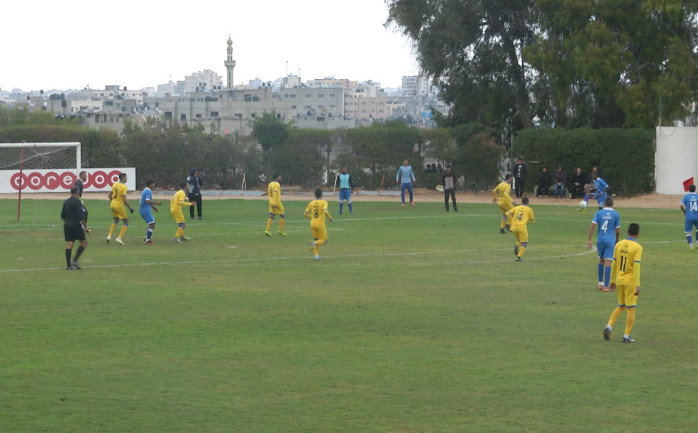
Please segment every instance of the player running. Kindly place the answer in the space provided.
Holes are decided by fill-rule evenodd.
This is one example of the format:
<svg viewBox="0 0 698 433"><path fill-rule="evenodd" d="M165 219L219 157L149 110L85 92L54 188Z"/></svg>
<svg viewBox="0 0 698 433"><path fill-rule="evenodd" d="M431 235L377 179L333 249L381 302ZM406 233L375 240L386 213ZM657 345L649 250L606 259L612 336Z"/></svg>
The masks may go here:
<svg viewBox="0 0 698 433"><path fill-rule="evenodd" d="M595 227L598 227L597 242L597 251L599 260L598 267L598 289L608 293L609 287L614 248L619 239L621 222L620 215L613 209L614 205L613 198L607 197L604 203L604 208L596 212L590 226L587 243L587 247L591 250L592 246L591 241Z"/></svg>
<svg viewBox="0 0 698 433"><path fill-rule="evenodd" d="M284 207L281 201L281 187L280 182L281 178L281 174L274 174L273 181L269 183L267 190L263 195L269 195L269 216L266 224L265 235L271 237L270 229L274 218L279 213L279 235L286 237L284 230L285 222L285 212Z"/></svg>
<svg viewBox="0 0 698 433"><path fill-rule="evenodd" d="M146 187L141 194L139 213L148 226L146 233L145 244L150 246L153 243L151 237L155 227L155 219L152 213L151 209L158 212L156 205L159 206L163 204L160 202L153 201L152 190L154 186L154 180L146 180Z"/></svg>
<svg viewBox="0 0 698 433"><path fill-rule="evenodd" d="M507 174L504 181L500 183L492 190L493 202L497 202L502 214L500 225L500 233L505 234L505 227L509 227L510 223L506 213L514 207L513 201L510 194L511 192L511 184L513 178L511 174Z"/></svg>
<svg viewBox="0 0 698 433"><path fill-rule="evenodd" d="M643 248L637 241L640 229L638 224L632 222L627 229L628 237L617 244L614 251L610 290L617 292L618 305L612 313L606 326L603 331L604 339L610 340L612 327L623 311L627 310L623 343L635 343L634 339L629 335L634 325L636 313L636 306L640 290L640 268Z"/></svg>
<svg viewBox="0 0 698 433"><path fill-rule="evenodd" d="M180 190L176 192L170 200L170 211L178 227L174 237L174 242L181 243L182 240L187 241L191 239L184 234L184 230L186 226L186 221L182 211L182 206L193 206L194 203L187 201L187 193L185 192L188 188L188 183L184 181L180 183Z"/></svg>
<svg viewBox="0 0 698 433"><path fill-rule="evenodd" d="M607 197L607 192L609 185L599 175L597 171L592 171L593 195L597 200L599 209L603 209L603 206Z"/></svg>
<svg viewBox="0 0 698 433"><path fill-rule="evenodd" d="M522 204L513 208L506 213L506 216L511 220L511 230L517 240L514 249L514 253L516 256L516 261L521 261L526 249L528 241L527 222L535 223L534 212L528 205L529 203L529 198L524 196L522 199Z"/></svg>
<svg viewBox="0 0 698 433"><path fill-rule="evenodd" d="M680 205L680 209L683 211L685 218L685 234L691 253L696 249L693 241L693 236L694 228L698 228L698 194L696 194L696 185L689 185L689 192L683 198Z"/></svg>
<svg viewBox="0 0 698 433"><path fill-rule="evenodd" d="M133 214L133 209L128 202L126 197L127 193L127 188L126 184L127 178L127 173L119 173L119 181L113 185L108 197L110 201L110 209L113 216L113 221L106 239L107 243L111 242L113 234L119 221L122 220L122 226L116 240L119 245L124 245L123 238L128 228L129 222L128 216L124 208L124 206L128 208L131 214Z"/></svg>
<svg viewBox="0 0 698 433"><path fill-rule="evenodd" d="M316 261L321 259L319 255L319 246L327 244L328 240L325 218L332 222L332 217L328 209L328 202L322 199L322 190L318 188L315 191L315 195L316 199L310 202L306 208L304 214L304 215L312 220L310 224L313 240L310 245Z"/></svg>

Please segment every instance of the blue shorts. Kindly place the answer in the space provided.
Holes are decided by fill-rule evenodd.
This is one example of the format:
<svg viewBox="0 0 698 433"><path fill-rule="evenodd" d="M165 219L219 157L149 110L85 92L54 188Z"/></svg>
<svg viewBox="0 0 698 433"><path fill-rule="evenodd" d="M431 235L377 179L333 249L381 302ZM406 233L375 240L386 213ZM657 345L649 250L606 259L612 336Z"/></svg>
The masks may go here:
<svg viewBox="0 0 698 433"><path fill-rule="evenodd" d="M148 209L140 209L140 214L141 216L147 224L155 223L155 219L150 208L146 208Z"/></svg>
<svg viewBox="0 0 698 433"><path fill-rule="evenodd" d="M339 194L339 200L340 202L344 200L351 202L351 190L349 189L340 189Z"/></svg>
<svg viewBox="0 0 698 433"><path fill-rule="evenodd" d="M698 229L698 218L694 218L692 219L686 218L685 221L685 232L688 233L692 233L694 227Z"/></svg>
<svg viewBox="0 0 698 433"><path fill-rule="evenodd" d="M596 196L597 201L599 206L602 207L605 205L604 203L607 197L607 193L605 192L604 192L599 195Z"/></svg>
<svg viewBox="0 0 698 433"><path fill-rule="evenodd" d="M600 239L602 240L597 240L597 252L600 259L612 260L614 252L615 246L615 240L606 240Z"/></svg>

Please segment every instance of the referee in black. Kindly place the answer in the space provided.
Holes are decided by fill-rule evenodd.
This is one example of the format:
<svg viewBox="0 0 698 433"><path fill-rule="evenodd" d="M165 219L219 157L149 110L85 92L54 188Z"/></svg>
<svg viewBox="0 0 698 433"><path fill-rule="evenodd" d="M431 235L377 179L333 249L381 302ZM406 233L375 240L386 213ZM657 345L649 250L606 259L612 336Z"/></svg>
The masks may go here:
<svg viewBox="0 0 698 433"><path fill-rule="evenodd" d="M64 202L61 217L64 222L64 235L66 242L65 256L67 265L66 270L79 270L80 266L78 261L81 255L84 251L87 245L85 233L90 231L85 224L85 215L82 203L79 197L79 187L73 186L70 191L72 196ZM80 240L80 245L73 260L71 260L73 245L76 240Z"/></svg>

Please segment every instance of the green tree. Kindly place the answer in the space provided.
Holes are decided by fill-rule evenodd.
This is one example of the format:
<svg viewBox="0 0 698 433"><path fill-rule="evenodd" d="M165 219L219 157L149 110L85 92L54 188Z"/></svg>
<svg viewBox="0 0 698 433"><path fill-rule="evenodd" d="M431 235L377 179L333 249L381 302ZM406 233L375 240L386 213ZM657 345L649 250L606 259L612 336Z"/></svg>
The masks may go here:
<svg viewBox="0 0 698 433"><path fill-rule="evenodd" d="M534 36L537 23L537 11L534 0L387 0L389 11L388 23L396 25L403 33L414 41L420 66L427 75L434 77L435 84L441 88L444 101L452 105L448 120L450 125L473 121L480 121L502 131L532 126L530 113L529 84L533 76L522 59L521 48L530 43Z"/></svg>
<svg viewBox="0 0 698 433"><path fill-rule="evenodd" d="M257 140L265 151L269 150L276 145L283 143L288 136L288 125L278 119L275 112L268 113L264 112L261 117L254 119L252 127L252 134Z"/></svg>
<svg viewBox="0 0 698 433"><path fill-rule="evenodd" d="M274 145L273 149L266 150L264 159L271 173L281 173L285 182L308 187L321 184L324 172L324 160L323 155L326 148L331 142L333 132L324 130L289 128L287 137L285 141Z"/></svg>
<svg viewBox="0 0 698 433"><path fill-rule="evenodd" d="M532 44L524 49L524 56L541 74L532 89L536 97L536 112L545 124L572 128L581 126L602 127L627 126L651 127L656 124L660 97L662 101L664 122L684 118L688 113L687 108L694 95L696 83L696 3L677 0L609 0L591 1L569 0L538 0L541 16L541 30Z"/></svg>

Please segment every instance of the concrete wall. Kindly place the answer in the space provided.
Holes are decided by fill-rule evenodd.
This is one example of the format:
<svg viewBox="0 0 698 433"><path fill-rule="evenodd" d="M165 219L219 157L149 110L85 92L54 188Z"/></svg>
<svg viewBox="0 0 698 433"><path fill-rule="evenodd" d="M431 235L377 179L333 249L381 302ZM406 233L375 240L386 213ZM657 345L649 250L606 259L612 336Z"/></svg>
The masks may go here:
<svg viewBox="0 0 698 433"><path fill-rule="evenodd" d="M692 177L698 182L698 127L656 127L656 154L655 158L656 182L656 193L661 194L684 194L683 181Z"/></svg>

